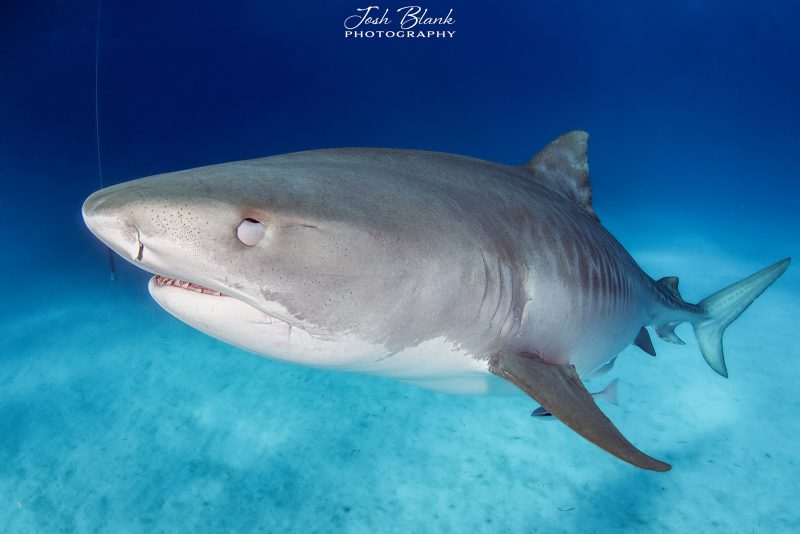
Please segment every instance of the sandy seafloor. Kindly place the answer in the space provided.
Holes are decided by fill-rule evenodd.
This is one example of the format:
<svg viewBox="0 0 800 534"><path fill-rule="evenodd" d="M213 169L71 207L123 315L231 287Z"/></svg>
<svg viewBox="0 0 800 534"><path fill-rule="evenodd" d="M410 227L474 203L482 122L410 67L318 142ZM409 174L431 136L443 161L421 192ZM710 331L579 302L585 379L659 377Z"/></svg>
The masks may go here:
<svg viewBox="0 0 800 534"><path fill-rule="evenodd" d="M121 266L118 282L109 282L103 255L87 253L79 270L42 264L42 272L16 276L5 292L0 325L0 529L4 532L615 532L798 532L800 524L796 495L800 473L797 451L800 444L800 351L797 346L800 282L796 264L728 330L725 341L730 380L721 379L704 364L687 324L677 330L688 343L682 348L653 338L659 355L653 359L634 347L624 351L612 373L592 384L599 386L619 376L621 406L601 405L627 437L647 452L674 465L666 475L640 471L590 445L556 421L535 420L527 415L536 405L526 397L471 397L435 393L386 379L310 369L259 358L209 338L172 318L148 297L145 273ZM694 238L671 246L660 239L621 239L652 276L679 275L684 298L695 301L781 258L746 252L746 244L733 254Z"/></svg>

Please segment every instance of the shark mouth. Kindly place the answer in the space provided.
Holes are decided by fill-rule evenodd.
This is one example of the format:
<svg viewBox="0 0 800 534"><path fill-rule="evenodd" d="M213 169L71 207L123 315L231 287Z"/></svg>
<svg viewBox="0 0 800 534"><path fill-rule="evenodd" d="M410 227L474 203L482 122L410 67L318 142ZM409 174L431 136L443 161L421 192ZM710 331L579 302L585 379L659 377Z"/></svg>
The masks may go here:
<svg viewBox="0 0 800 534"><path fill-rule="evenodd" d="M217 296L226 296L225 294L194 283L158 275L154 275L154 281L157 286L171 286L208 295Z"/></svg>
<svg viewBox="0 0 800 534"><path fill-rule="evenodd" d="M192 282L160 275L154 275L151 279L151 284L159 288L170 287L210 296L215 297L224 297L224 300L237 301L240 305L250 309L246 313L257 312L260 317L248 319L251 324L282 324L288 327L289 335L294 327L304 330L301 326L293 324L286 320L273 315L251 305L244 301L226 294ZM152 294L156 301L169 312L190 325L194 325L191 320L187 320L184 313L170 304L170 300ZM207 331L198 326L194 326L200 330ZM244 313L240 307L239 313Z"/></svg>

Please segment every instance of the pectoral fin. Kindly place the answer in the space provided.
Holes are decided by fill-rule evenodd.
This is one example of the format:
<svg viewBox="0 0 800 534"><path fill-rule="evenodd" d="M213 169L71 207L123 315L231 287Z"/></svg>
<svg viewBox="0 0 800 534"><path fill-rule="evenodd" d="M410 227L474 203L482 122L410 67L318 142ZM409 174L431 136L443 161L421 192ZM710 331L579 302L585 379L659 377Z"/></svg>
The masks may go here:
<svg viewBox="0 0 800 534"><path fill-rule="evenodd" d="M598 407L576 373L574 366L550 364L533 353L509 354L498 353L491 358L489 368L492 373L511 382L521 389L568 426L588 440L621 459L641 468L656 471L668 471L671 466L645 454L630 443L617 429Z"/></svg>

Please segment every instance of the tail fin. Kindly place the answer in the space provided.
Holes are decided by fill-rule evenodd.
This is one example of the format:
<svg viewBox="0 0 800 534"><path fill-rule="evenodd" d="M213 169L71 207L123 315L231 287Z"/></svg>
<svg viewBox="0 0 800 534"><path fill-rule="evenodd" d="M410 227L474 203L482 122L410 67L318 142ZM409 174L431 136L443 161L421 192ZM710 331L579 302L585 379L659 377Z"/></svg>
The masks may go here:
<svg viewBox="0 0 800 534"><path fill-rule="evenodd" d="M791 259L786 258L702 300L698 305L703 313L693 324L694 331L701 351L704 358L711 368L724 377L728 376L722 345L722 337L725 330L731 323L787 269Z"/></svg>

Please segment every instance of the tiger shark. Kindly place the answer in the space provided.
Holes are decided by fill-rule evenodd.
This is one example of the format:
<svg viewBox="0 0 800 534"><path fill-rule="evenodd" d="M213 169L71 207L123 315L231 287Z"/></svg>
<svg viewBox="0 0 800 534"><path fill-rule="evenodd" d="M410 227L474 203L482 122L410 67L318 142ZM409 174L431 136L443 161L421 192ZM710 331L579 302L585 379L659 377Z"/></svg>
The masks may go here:
<svg viewBox="0 0 800 534"><path fill-rule="evenodd" d="M316 150L210 166L134 180L94 192L82 206L87 228L120 256L154 275L149 282L150 295L169 313L202 332L254 353L306 365L382 375L441 390L481 394L495 391L498 383L516 386L584 438L629 463L648 470L667 471L671 465L647 455L630 443L598 407L581 380L611 365L619 352L632 343L655 355L647 327L668 342L683 344L674 329L681 322L691 323L703 357L717 374L728 376L722 346L723 331L789 266L788 257L695 304L682 300L676 276L652 280L601 223L592 206L585 132L575 131L559 137L522 166L510 166L452 154L396 149L360 148Z"/></svg>

